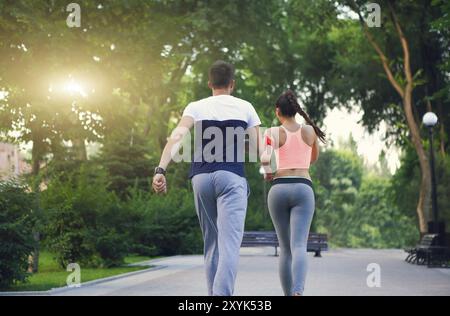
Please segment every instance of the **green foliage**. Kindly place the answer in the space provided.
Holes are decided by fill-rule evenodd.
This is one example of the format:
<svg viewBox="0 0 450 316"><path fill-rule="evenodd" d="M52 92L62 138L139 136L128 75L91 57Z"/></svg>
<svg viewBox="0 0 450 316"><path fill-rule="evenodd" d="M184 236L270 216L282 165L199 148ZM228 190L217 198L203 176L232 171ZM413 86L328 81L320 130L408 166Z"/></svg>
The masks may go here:
<svg viewBox="0 0 450 316"><path fill-rule="evenodd" d="M103 147L101 155L97 161L107 170L109 182L109 189L112 190L122 197L126 196L130 187L136 186L142 190L148 189L150 186L149 179L152 175L152 166L148 158L148 151L142 139L137 135L123 135L119 138L114 138L108 141Z"/></svg>
<svg viewBox="0 0 450 316"><path fill-rule="evenodd" d="M136 253L142 255L166 255L200 253L202 248L202 240L193 202L192 193L185 189L175 188L171 189L167 196L161 197L139 189L137 186L130 188L126 198L122 200L118 199L114 192L110 191L106 174L84 164L78 172L66 173L61 177L52 179L47 188L42 194L42 207L45 211L46 215L45 244L51 252L56 254L58 262L63 267L72 262L76 262L86 266L117 266L123 263L124 256L129 253Z"/></svg>
<svg viewBox="0 0 450 316"><path fill-rule="evenodd" d="M358 196L354 205L354 210L349 219L350 224L350 237L349 242L351 247L360 248L366 247L375 248L391 248L400 249L406 246L413 246L417 241L419 236L414 217L404 213L390 200L389 195L391 188L389 179L382 178L375 176L366 176L359 191Z"/></svg>
<svg viewBox="0 0 450 316"><path fill-rule="evenodd" d="M318 162L313 169L313 176L316 180L316 213L313 225L313 230L327 233L332 245L340 247L363 248L401 248L415 243L419 236L415 221L414 216L400 208L394 203L393 192L395 188L390 178L368 169L350 144L343 144L344 148L327 150L323 152Z"/></svg>
<svg viewBox="0 0 450 316"><path fill-rule="evenodd" d="M130 198L126 203L126 207L139 215L140 219L134 228L132 234L132 239L139 248L134 249L135 252L146 255L168 255L201 253L203 247L200 228L195 210L194 201L190 190L177 187L169 189L167 196L158 196L140 191L133 190Z"/></svg>
<svg viewBox="0 0 450 316"><path fill-rule="evenodd" d="M95 247L100 257L103 261L103 265L107 267L118 266L124 263L124 259L127 254L129 250L125 239L124 238L124 234L118 233L114 228L110 229L97 230L95 234L96 241L95 243Z"/></svg>
<svg viewBox="0 0 450 316"><path fill-rule="evenodd" d="M104 265L108 266L121 264L125 253L123 243L126 239L126 232L120 230L114 231L116 227L121 228L121 216L123 215L117 207L118 200L113 193L107 191L107 185L104 174L84 164L79 171L64 174L57 178L52 179L47 188L41 195L41 206L46 215L45 242L47 247L55 254L60 265L65 268L69 263L75 262L85 265Z"/></svg>
<svg viewBox="0 0 450 316"><path fill-rule="evenodd" d="M438 157L437 178L437 183L438 205L440 213L440 219L446 222L447 231L449 230L450 224L450 194L449 196L450 188L450 157L446 156L447 157Z"/></svg>
<svg viewBox="0 0 450 316"><path fill-rule="evenodd" d="M405 151L401 162L401 166L392 179L392 196L397 207L405 214L411 218L415 216L415 204L419 198L413 193L417 191L420 185L419 176L420 172L417 159L412 149L410 149ZM450 192L450 157L436 154L436 169L437 185L438 205L440 216L440 220L445 221L447 227L450 227L450 201L448 192ZM428 218L432 218L430 213ZM413 196L416 198L411 198Z"/></svg>
<svg viewBox="0 0 450 316"><path fill-rule="evenodd" d="M416 217L416 207L419 197L416 193L420 186L420 172L418 159L411 147L405 149L405 151L402 157L401 166L394 175L392 181L392 196L394 204L406 214L407 214L411 217Z"/></svg>
<svg viewBox="0 0 450 316"><path fill-rule="evenodd" d="M250 193L245 228L249 231L269 231L274 230L273 224L271 220L267 205L267 195L270 189L270 182L263 182L263 176L259 172L259 164L248 164L246 168L246 174L250 188Z"/></svg>
<svg viewBox="0 0 450 316"><path fill-rule="evenodd" d="M316 213L313 228L321 232L326 231L329 235L330 239L333 244L340 246L348 246L348 240L349 236L348 227L352 225L350 219L351 215L354 211L354 206L357 199L362 180L363 164L360 158L354 153L346 149L342 150L328 150L323 153L317 164L312 171L313 177L317 182L316 188L317 200Z"/></svg>
<svg viewBox="0 0 450 316"><path fill-rule="evenodd" d="M32 230L33 224L33 212L32 207L34 203L32 194L28 193L24 187L16 183L0 182L0 278L0 289L6 288L18 282L24 282L27 278L28 258L33 248Z"/></svg>

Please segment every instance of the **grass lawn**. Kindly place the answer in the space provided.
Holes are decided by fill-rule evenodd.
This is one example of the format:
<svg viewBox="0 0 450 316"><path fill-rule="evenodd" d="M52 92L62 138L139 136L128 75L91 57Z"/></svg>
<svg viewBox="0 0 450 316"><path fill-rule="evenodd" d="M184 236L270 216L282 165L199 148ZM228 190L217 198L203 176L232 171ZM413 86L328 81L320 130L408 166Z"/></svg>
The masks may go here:
<svg viewBox="0 0 450 316"><path fill-rule="evenodd" d="M43 291L55 288L66 286L66 279L71 272L67 272L59 266L50 253L46 252L42 252L40 258L39 269L39 273L31 275L26 283L19 283L13 286L9 291ZM146 266L134 267L122 266L124 267L108 268L89 268L83 269L81 266L81 283L107 277L113 276L125 273L137 271L150 268ZM153 259L153 258L138 256L130 256L124 259L126 264L136 263L142 261Z"/></svg>

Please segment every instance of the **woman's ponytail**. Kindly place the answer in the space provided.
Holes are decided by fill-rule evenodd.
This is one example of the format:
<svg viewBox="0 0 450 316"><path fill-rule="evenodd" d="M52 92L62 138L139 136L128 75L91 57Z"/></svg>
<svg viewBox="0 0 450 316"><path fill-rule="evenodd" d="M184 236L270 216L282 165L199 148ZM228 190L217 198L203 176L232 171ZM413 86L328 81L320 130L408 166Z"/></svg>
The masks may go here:
<svg viewBox="0 0 450 316"><path fill-rule="evenodd" d="M282 114L289 115L287 116L292 116L292 113L298 113L304 118L308 125L312 126L314 129L316 134L320 140L324 143L326 143L326 136L324 132L319 128L309 116L301 107L297 100L297 98L293 91L289 90L283 94L280 98L278 104L277 104L281 109ZM283 113L283 108L280 104L283 97L285 97L290 107L290 109L284 111Z"/></svg>

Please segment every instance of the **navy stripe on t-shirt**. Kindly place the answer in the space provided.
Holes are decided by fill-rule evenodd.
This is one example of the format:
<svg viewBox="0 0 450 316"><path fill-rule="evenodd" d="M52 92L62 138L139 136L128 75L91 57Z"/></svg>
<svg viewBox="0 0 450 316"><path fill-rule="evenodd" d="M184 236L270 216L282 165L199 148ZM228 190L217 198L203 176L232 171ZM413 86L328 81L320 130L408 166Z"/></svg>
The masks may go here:
<svg viewBox="0 0 450 316"><path fill-rule="evenodd" d="M190 173L190 179L196 175L206 173L210 173L222 170L231 172L243 177L245 176L244 168L245 154L245 142L247 122L239 120L226 120L222 121L212 120L197 121L195 125L194 144L194 155Z"/></svg>

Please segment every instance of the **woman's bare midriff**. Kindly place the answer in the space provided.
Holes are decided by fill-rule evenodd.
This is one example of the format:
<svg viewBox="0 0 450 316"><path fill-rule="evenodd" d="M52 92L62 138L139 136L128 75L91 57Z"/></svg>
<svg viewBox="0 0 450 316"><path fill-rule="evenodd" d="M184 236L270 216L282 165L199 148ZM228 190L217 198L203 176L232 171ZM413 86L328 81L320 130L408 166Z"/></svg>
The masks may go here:
<svg viewBox="0 0 450 316"><path fill-rule="evenodd" d="M278 170L275 175L274 178L287 177L298 177L305 178L311 180L310 174L308 169L285 169L281 170Z"/></svg>

